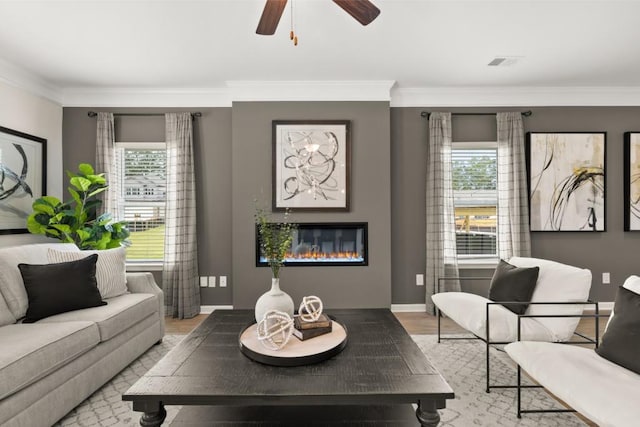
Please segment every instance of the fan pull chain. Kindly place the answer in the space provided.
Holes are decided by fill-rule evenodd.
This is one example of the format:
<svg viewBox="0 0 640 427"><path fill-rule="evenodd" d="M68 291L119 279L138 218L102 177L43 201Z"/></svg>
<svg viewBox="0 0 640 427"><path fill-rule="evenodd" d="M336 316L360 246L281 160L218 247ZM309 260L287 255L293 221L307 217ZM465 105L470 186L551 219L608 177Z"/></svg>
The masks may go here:
<svg viewBox="0 0 640 427"><path fill-rule="evenodd" d="M290 40L292 40L295 47L298 45L298 38L294 31L294 10L293 5L294 1L292 0L291 0L290 7L291 11L290 15L291 23Z"/></svg>

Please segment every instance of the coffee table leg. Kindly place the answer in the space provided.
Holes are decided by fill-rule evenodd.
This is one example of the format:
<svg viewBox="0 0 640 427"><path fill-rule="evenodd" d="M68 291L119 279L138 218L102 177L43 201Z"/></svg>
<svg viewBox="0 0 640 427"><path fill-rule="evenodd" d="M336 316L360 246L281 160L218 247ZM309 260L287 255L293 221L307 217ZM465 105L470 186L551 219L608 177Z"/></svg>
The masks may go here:
<svg viewBox="0 0 640 427"><path fill-rule="evenodd" d="M143 410L144 412L140 419L140 425L143 427L157 427L161 426L164 421L166 417L166 411L161 401L156 403L149 403L145 404ZM141 408L136 408L137 405L134 405L134 410L141 410Z"/></svg>
<svg viewBox="0 0 640 427"><path fill-rule="evenodd" d="M435 401L419 401L418 406L416 410L416 415L422 427L435 427L439 424L440 420L440 416L437 410Z"/></svg>

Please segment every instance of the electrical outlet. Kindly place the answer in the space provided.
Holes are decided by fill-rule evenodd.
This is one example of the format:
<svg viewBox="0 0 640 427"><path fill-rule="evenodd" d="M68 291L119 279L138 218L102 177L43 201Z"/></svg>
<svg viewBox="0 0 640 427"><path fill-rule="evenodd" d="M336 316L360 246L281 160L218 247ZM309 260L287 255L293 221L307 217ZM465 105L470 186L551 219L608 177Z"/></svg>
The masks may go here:
<svg viewBox="0 0 640 427"><path fill-rule="evenodd" d="M610 284L610 273L608 272L603 272L602 275L602 284Z"/></svg>
<svg viewBox="0 0 640 427"><path fill-rule="evenodd" d="M424 274L416 274L416 286L423 286L424 284Z"/></svg>
<svg viewBox="0 0 640 427"><path fill-rule="evenodd" d="M208 279L208 286L211 287L215 287L216 285L216 276L209 276Z"/></svg>
<svg viewBox="0 0 640 427"><path fill-rule="evenodd" d="M207 287L207 277L205 276L201 276L200 279L200 287Z"/></svg>
<svg viewBox="0 0 640 427"><path fill-rule="evenodd" d="M227 285L227 277L225 276L220 276L219 282L219 286L222 287L226 287Z"/></svg>

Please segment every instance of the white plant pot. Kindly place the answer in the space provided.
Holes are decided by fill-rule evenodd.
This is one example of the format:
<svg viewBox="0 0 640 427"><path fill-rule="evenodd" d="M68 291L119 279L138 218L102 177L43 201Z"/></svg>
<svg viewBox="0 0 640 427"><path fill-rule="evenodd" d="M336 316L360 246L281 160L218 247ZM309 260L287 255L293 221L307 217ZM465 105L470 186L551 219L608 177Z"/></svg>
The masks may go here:
<svg viewBox="0 0 640 427"><path fill-rule="evenodd" d="M281 311L286 313L293 317L294 309L294 304L292 298L286 293L281 290L279 286L279 278L272 278L272 285L270 290L259 297L255 305L255 314L256 322L260 322L266 312L273 309Z"/></svg>

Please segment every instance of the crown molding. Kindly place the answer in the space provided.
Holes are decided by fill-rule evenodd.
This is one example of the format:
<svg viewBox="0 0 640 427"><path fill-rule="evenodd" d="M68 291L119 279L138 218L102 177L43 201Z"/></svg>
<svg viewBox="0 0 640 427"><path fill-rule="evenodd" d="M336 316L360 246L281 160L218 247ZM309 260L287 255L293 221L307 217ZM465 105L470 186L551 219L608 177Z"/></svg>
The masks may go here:
<svg viewBox="0 0 640 427"><path fill-rule="evenodd" d="M437 87L439 88L396 88L392 90L391 107L460 107L501 106L640 106L640 87Z"/></svg>
<svg viewBox="0 0 640 427"><path fill-rule="evenodd" d="M270 101L390 101L391 97L390 91L395 82L390 80L382 81L227 81L226 83L230 90L231 99L235 102Z"/></svg>
<svg viewBox="0 0 640 427"><path fill-rule="evenodd" d="M0 81L9 85L26 91L34 95L42 97L62 106L62 94L61 89L48 82L36 74L23 68L10 63L4 60L0 59Z"/></svg>
<svg viewBox="0 0 640 427"><path fill-rule="evenodd" d="M63 94L63 106L68 107L188 107L231 107L231 101L228 88L192 88L188 89L176 88L65 88Z"/></svg>

